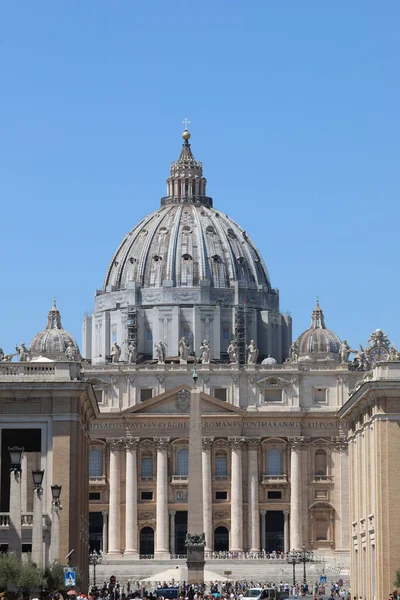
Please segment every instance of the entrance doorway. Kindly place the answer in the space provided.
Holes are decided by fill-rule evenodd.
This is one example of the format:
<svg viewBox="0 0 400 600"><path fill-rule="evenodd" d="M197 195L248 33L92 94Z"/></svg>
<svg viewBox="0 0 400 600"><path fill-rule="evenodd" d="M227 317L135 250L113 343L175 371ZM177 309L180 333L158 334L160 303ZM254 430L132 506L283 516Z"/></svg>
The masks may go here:
<svg viewBox="0 0 400 600"><path fill-rule="evenodd" d="M267 552L284 552L284 518L283 511L267 511L266 516L266 548L265 548Z"/></svg>
<svg viewBox="0 0 400 600"><path fill-rule="evenodd" d="M140 555L154 555L154 530L150 527L143 527L140 532Z"/></svg>
<svg viewBox="0 0 400 600"><path fill-rule="evenodd" d="M188 511L177 511L175 515L175 553L179 555L186 555L187 551L185 543L188 526Z"/></svg>
<svg viewBox="0 0 400 600"><path fill-rule="evenodd" d="M215 529L214 534L214 551L229 551L229 532L227 528L223 526L220 526Z"/></svg>
<svg viewBox="0 0 400 600"><path fill-rule="evenodd" d="M97 553L103 550L102 546L103 544L103 516L102 512L89 512L89 552L96 550Z"/></svg>

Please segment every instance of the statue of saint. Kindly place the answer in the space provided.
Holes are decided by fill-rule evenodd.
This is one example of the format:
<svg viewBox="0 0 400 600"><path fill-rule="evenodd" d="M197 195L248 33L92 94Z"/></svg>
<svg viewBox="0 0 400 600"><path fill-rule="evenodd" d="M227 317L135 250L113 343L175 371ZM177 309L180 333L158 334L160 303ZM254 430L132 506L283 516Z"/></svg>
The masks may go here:
<svg viewBox="0 0 400 600"><path fill-rule="evenodd" d="M247 346L248 352L248 356L247 363L250 364L256 364L259 352L259 350L255 344L254 340L251 340L251 341L248 347Z"/></svg>
<svg viewBox="0 0 400 600"><path fill-rule="evenodd" d="M182 337L179 342L179 347L178 345L180 359L187 362L190 350L190 347L187 341L186 337Z"/></svg>
<svg viewBox="0 0 400 600"><path fill-rule="evenodd" d="M210 362L210 349L209 342L205 339L200 347L201 356L200 359L202 364L209 364Z"/></svg>
<svg viewBox="0 0 400 600"><path fill-rule="evenodd" d="M341 364L346 364L348 363L349 355L352 353L356 354L357 352L356 351L351 349L346 340L342 340L339 350L340 360Z"/></svg>
<svg viewBox="0 0 400 600"><path fill-rule="evenodd" d="M159 364L163 364L165 363L166 353L166 347L164 343L160 340L156 346L155 345L157 358Z"/></svg>
<svg viewBox="0 0 400 600"><path fill-rule="evenodd" d="M30 360L30 353L28 349L26 347L24 342L22 342L19 347L17 346L16 345L16 350L19 357L19 361L21 362L25 362Z"/></svg>
<svg viewBox="0 0 400 600"><path fill-rule="evenodd" d="M72 342L69 342L67 347L65 351L65 355L68 361L72 361L71 362L76 360L76 350Z"/></svg>
<svg viewBox="0 0 400 600"><path fill-rule="evenodd" d="M227 351L229 358L229 362L232 364L237 364L238 362L238 349L236 340L232 340L227 349Z"/></svg>
<svg viewBox="0 0 400 600"><path fill-rule="evenodd" d="M3 350L4 349L0 348L0 362L4 360L5 355Z"/></svg>
<svg viewBox="0 0 400 600"><path fill-rule="evenodd" d="M115 342L114 341L111 351L112 363L118 363L120 358L121 353L121 349L119 345Z"/></svg>
<svg viewBox="0 0 400 600"><path fill-rule="evenodd" d="M291 344L290 351L290 360L293 362L297 362L299 357L299 346L297 342L295 341Z"/></svg>
<svg viewBox="0 0 400 600"><path fill-rule="evenodd" d="M389 361L399 361L400 359L400 354L395 345L392 343L389 353Z"/></svg>
<svg viewBox="0 0 400 600"><path fill-rule="evenodd" d="M130 342L128 346L128 363L132 364L135 363L136 363L137 357L137 351L136 346L134 342Z"/></svg>

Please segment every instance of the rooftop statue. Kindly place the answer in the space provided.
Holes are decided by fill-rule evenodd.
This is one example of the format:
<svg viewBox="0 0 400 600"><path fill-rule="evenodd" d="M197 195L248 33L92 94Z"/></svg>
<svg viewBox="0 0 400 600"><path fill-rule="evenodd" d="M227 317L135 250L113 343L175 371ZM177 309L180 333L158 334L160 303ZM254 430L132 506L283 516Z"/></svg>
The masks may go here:
<svg viewBox="0 0 400 600"><path fill-rule="evenodd" d="M19 361L21 362L25 362L30 360L30 353L28 349L26 347L24 342L23 341L20 345L15 347L18 355L19 355Z"/></svg>
<svg viewBox="0 0 400 600"><path fill-rule="evenodd" d="M157 359L159 364L163 364L165 363L166 353L166 347L164 343L160 340L156 346L155 344Z"/></svg>
<svg viewBox="0 0 400 600"><path fill-rule="evenodd" d="M238 362L238 348L236 340L232 340L227 349L227 351L229 358L229 362L232 364L237 364Z"/></svg>
<svg viewBox="0 0 400 600"><path fill-rule="evenodd" d="M294 341L291 346L290 349L290 358L291 362L297 362L299 357L299 346L297 342L295 341Z"/></svg>
<svg viewBox="0 0 400 600"><path fill-rule="evenodd" d="M250 364L256 364L259 352L259 350L255 344L254 340L251 340L251 341L247 349L248 349L248 356L247 363Z"/></svg>
<svg viewBox="0 0 400 600"><path fill-rule="evenodd" d="M352 350L345 339L341 343L339 350L340 360L341 364L347 364L349 359L350 354L352 353L356 354L357 352L356 350Z"/></svg>
<svg viewBox="0 0 400 600"><path fill-rule="evenodd" d="M136 345L134 342L130 342L128 346L128 363L132 364L136 363L137 359L137 350Z"/></svg>
<svg viewBox="0 0 400 600"><path fill-rule="evenodd" d="M205 339L200 347L201 356L200 354L200 360L202 364L209 364L210 362L210 348L209 341L206 340Z"/></svg>
<svg viewBox="0 0 400 600"><path fill-rule="evenodd" d="M189 356L190 348L190 347L187 341L186 337L182 337L179 342L179 355L181 360L183 361L187 361Z"/></svg>
<svg viewBox="0 0 400 600"><path fill-rule="evenodd" d="M77 356L76 348L74 346L72 342L69 342L66 349L65 354L66 357L68 361L75 361Z"/></svg>
<svg viewBox="0 0 400 600"><path fill-rule="evenodd" d="M121 355L121 349L119 345L115 342L114 341L111 351L112 363L118 363Z"/></svg>

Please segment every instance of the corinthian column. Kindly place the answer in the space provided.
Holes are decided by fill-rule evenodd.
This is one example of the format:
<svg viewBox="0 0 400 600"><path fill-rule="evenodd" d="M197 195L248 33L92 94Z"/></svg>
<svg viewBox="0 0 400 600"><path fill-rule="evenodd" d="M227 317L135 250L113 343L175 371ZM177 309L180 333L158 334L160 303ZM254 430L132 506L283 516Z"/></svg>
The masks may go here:
<svg viewBox="0 0 400 600"><path fill-rule="evenodd" d="M205 543L206 541L205 550L207 551L212 550L212 471L211 452L214 438L202 438L202 466L203 488L203 524L205 536Z"/></svg>
<svg viewBox="0 0 400 600"><path fill-rule="evenodd" d="M137 519L137 446L140 438L129 439L125 442L126 456L126 508L125 531L125 554L132 556L138 555Z"/></svg>
<svg viewBox="0 0 400 600"><path fill-rule="evenodd" d="M120 539L120 473L119 469L121 440L109 440L108 444L110 449L109 460L109 534L108 539L109 543L108 552L110 554L121 554Z"/></svg>
<svg viewBox="0 0 400 600"><path fill-rule="evenodd" d="M248 450L247 455L248 453L248 544L250 551L255 552L260 550L260 523L259 500L258 473L258 452L260 439L254 439L250 440L247 440Z"/></svg>
<svg viewBox="0 0 400 600"><path fill-rule="evenodd" d="M243 516L242 461L242 447L244 442L244 438L230 438L229 440L231 447L231 524L230 551L243 551Z"/></svg>
<svg viewBox="0 0 400 600"><path fill-rule="evenodd" d="M170 438L154 438L157 452L157 471L156 494L156 539L155 558L166 559L170 559L168 532L169 527L168 502L168 476L167 465L168 449Z"/></svg>
<svg viewBox="0 0 400 600"><path fill-rule="evenodd" d="M301 496L302 490L301 481L301 448L304 442L304 437L297 437L289 439L289 443L291 451L290 478L290 536L290 545L292 549L299 550L302 548L302 507Z"/></svg>

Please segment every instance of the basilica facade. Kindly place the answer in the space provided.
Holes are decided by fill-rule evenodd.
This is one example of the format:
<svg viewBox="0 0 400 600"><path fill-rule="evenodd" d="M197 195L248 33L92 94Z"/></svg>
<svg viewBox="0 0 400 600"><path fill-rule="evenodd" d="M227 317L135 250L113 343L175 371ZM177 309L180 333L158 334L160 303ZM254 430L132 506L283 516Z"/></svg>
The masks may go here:
<svg viewBox="0 0 400 600"><path fill-rule="evenodd" d="M0 349L0 398L2 447L0 503L6 516L9 505L7 447L16 432L22 445L26 437L25 471L37 465L45 470L46 484L63 483L69 510L61 512L62 554L74 547L80 564L87 570L87 549L101 550L108 561L120 563L184 556L188 517L189 448L189 394L194 385L201 391L202 437L202 504L207 556L223 552L286 552L304 547L327 558L337 559L357 572L356 594L373 595L377 578L370 585L360 574L361 557L377 573L375 554L358 552L376 532L364 524L375 509L372 500L360 509L356 502L364 502L359 469L367 469L363 451L352 449L364 435L362 414L352 400L366 389L366 423L373 419L374 378L383 377L380 365L393 363L388 373L398 375L399 353L380 329L372 333L364 349L354 350L327 327L323 311L317 300L302 334L293 342L291 318L280 312L278 290L273 288L264 260L247 233L229 217L217 210L208 194L202 164L194 158L186 129L180 157L171 164L166 194L159 208L146 217L125 236L109 263L102 288L96 291L93 313L84 318L82 349L62 326L60 312L55 305L50 309L45 329L35 336L29 347L18 346L19 363ZM48 489L45 498L43 553L46 562L51 553L52 507ZM22 498L27 524L22 534L28 550L31 494L25 491ZM7 546L7 516L3 517L0 542ZM381 456L375 441L374 476L379 472ZM77 473L81 495L71 483ZM389 589L387 576L381 589ZM22 474L23 490L29 488Z"/></svg>

